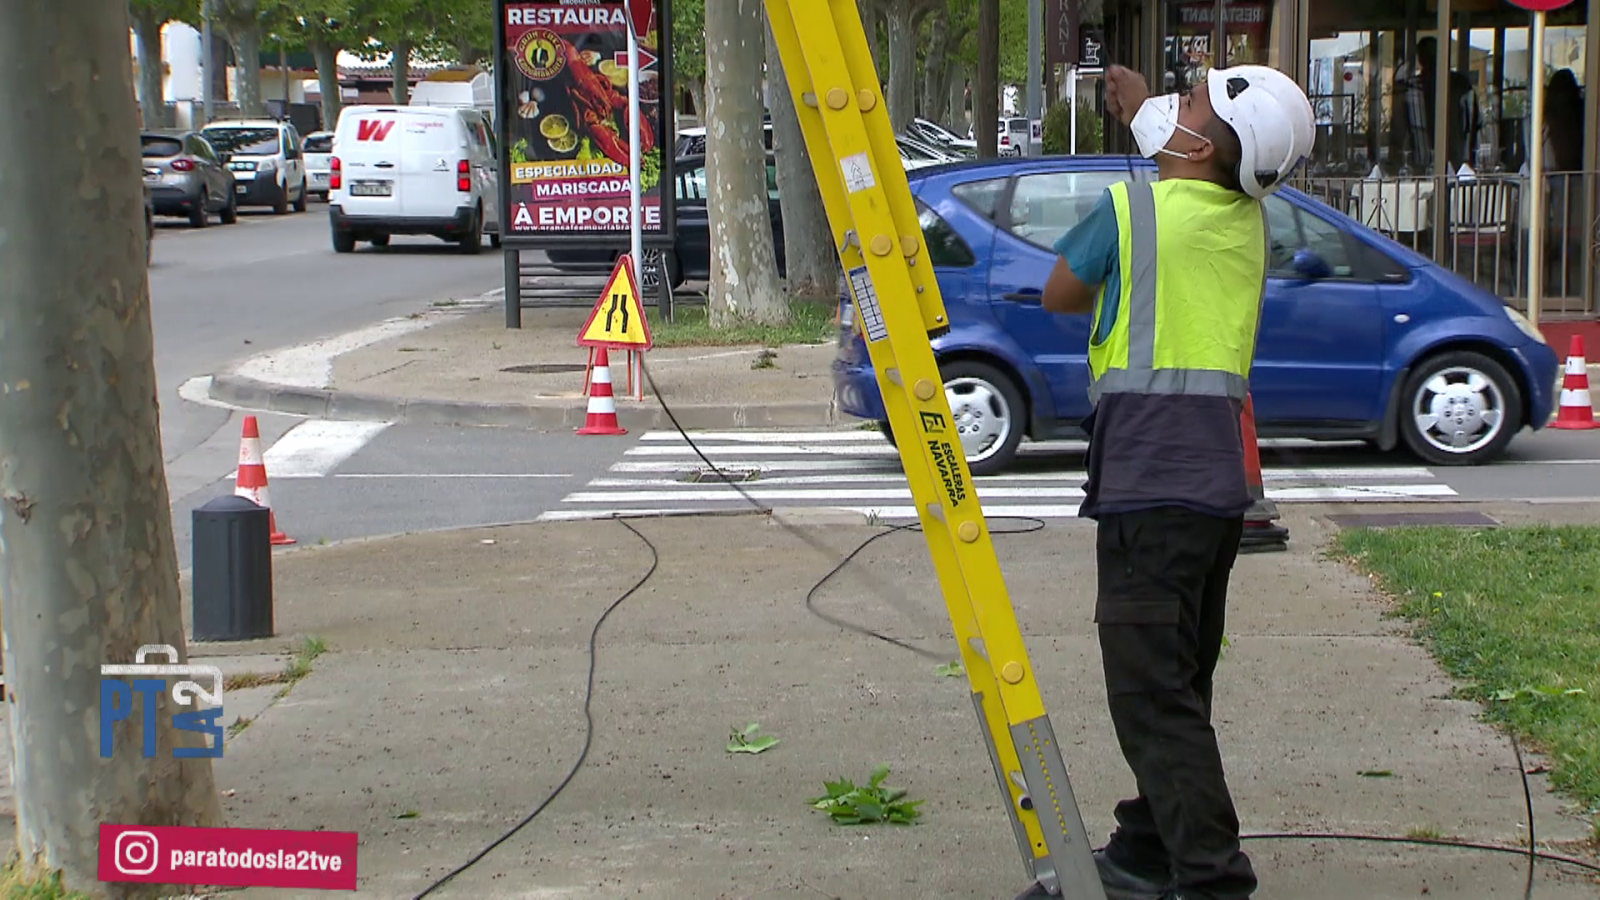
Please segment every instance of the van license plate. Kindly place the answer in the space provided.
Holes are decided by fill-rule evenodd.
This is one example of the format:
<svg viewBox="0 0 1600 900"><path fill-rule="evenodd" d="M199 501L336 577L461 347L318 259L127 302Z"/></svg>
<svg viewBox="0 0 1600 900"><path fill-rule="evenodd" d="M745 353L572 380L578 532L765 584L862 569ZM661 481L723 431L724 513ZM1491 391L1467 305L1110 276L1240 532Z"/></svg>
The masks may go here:
<svg viewBox="0 0 1600 900"><path fill-rule="evenodd" d="M354 196L390 196L392 192L392 182L382 181L384 182L352 182L350 193Z"/></svg>

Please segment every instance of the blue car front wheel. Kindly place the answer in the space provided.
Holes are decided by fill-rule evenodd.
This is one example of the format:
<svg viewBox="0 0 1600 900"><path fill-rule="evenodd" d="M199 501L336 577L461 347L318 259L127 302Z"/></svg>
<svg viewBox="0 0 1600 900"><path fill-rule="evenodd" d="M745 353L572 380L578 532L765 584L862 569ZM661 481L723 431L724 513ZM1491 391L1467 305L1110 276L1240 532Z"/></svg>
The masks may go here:
<svg viewBox="0 0 1600 900"><path fill-rule="evenodd" d="M996 367L976 360L955 360L941 365L946 395L969 469L976 476L996 474L1009 467L1015 459L1025 428L1026 415L1025 402L1012 379ZM892 444L895 440L889 421L879 421L879 428Z"/></svg>
<svg viewBox="0 0 1600 900"><path fill-rule="evenodd" d="M1524 403L1518 384L1500 363L1481 353L1456 349L1425 359L1411 373L1402 392L1399 425L1407 446L1418 456L1432 465L1466 466L1482 464L1500 456L1522 425Z"/></svg>

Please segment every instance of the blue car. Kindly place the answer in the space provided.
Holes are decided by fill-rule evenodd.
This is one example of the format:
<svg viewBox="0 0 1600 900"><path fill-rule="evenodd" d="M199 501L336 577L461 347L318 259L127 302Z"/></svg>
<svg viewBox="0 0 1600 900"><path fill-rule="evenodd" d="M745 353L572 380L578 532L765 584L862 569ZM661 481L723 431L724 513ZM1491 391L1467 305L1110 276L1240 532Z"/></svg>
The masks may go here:
<svg viewBox="0 0 1600 900"><path fill-rule="evenodd" d="M1523 426L1537 431L1550 421L1556 400L1558 357L1528 320L1497 297L1297 190L1284 188L1267 199L1272 255L1251 387L1259 437L1368 441L1388 452L1400 444L1431 465L1476 465L1497 458ZM1056 259L1052 244L1089 212L1106 187L1119 180L1157 178L1154 163L1140 158L1080 156L962 162L907 173L951 327L932 342L973 473L994 474L1011 464L1021 441L1083 438L1081 421L1090 411L1086 352L1091 315L1052 314L1041 307L1041 290ZM841 334L832 373L836 403L850 416L877 421L892 441L881 393L846 290L841 290Z"/></svg>

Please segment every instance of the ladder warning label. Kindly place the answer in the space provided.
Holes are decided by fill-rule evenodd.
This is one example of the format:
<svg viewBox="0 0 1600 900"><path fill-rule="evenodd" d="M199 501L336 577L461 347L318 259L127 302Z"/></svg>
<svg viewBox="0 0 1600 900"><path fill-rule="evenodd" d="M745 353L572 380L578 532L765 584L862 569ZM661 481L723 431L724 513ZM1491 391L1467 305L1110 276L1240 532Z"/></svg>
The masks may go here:
<svg viewBox="0 0 1600 900"><path fill-rule="evenodd" d="M855 299L862 328L869 341L876 342L887 338L887 330L871 278L867 268L863 266L849 270L849 281Z"/></svg>
<svg viewBox="0 0 1600 900"><path fill-rule="evenodd" d="M871 166L869 155L863 152L843 158L840 162L842 173L848 192L853 193L868 189L876 185Z"/></svg>

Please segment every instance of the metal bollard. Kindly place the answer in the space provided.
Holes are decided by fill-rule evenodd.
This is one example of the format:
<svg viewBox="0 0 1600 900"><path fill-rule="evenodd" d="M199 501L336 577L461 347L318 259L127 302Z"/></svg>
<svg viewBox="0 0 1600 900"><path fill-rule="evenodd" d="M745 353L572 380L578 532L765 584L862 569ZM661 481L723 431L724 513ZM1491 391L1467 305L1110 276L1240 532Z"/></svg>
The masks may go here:
<svg viewBox="0 0 1600 900"><path fill-rule="evenodd" d="M241 496L224 496L212 500L192 512L193 639L197 641L231 641L270 637L274 634L269 510Z"/></svg>

